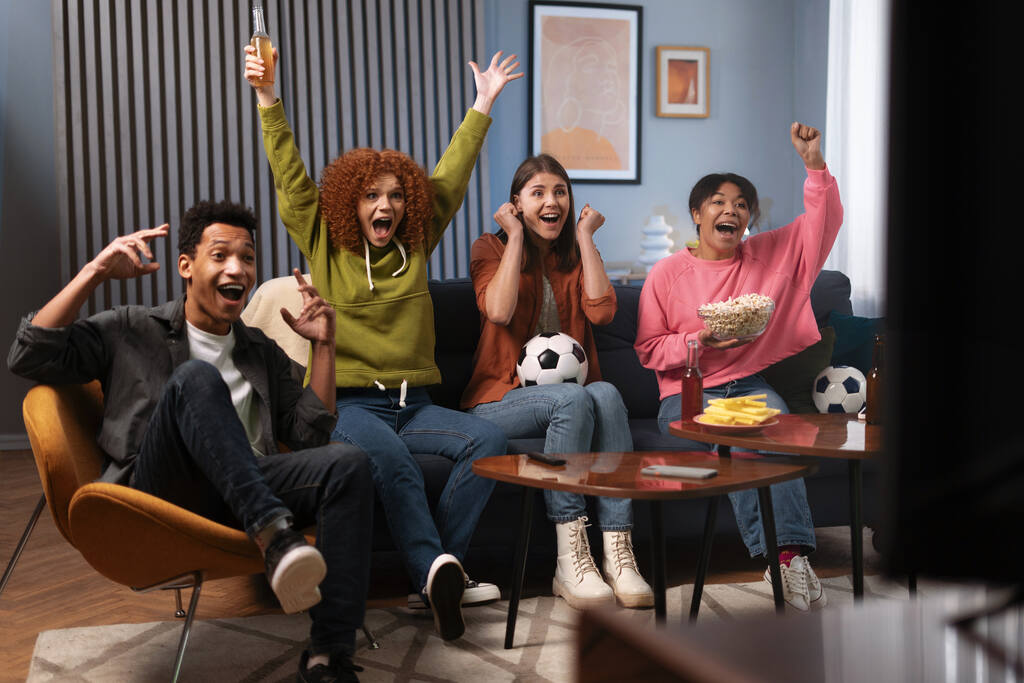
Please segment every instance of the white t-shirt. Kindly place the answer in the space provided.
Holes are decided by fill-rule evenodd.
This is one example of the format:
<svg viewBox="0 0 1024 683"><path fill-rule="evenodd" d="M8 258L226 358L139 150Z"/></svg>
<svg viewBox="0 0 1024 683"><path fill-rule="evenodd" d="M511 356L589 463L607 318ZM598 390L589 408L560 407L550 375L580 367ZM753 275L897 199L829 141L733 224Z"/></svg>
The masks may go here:
<svg viewBox="0 0 1024 683"><path fill-rule="evenodd" d="M186 321L190 353L190 358L207 362L218 369L230 392L232 402L245 431L254 453L258 456L263 456L258 406L252 385L243 376L233 362L232 355L235 344L235 338L232 330L226 335L216 335L203 331Z"/></svg>

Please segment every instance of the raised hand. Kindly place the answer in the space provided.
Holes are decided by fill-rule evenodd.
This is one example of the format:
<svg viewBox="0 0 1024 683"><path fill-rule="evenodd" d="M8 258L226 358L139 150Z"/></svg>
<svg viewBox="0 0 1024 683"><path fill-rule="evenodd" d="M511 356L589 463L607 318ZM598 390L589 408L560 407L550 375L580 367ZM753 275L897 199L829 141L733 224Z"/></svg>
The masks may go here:
<svg viewBox="0 0 1024 683"><path fill-rule="evenodd" d="M511 202L506 202L500 206L493 216L495 221L499 227L503 229L508 236L512 236L521 234L523 230L523 226L520 220L518 211Z"/></svg>
<svg viewBox="0 0 1024 683"><path fill-rule="evenodd" d="M790 131L792 144L808 169L821 170L826 166L820 150L821 134L817 129L797 122L793 122Z"/></svg>
<svg viewBox="0 0 1024 683"><path fill-rule="evenodd" d="M262 106L269 106L276 101L273 85L262 86L255 84L263 78L265 70L264 60L258 57L256 48L248 43L244 48L245 55L244 62L244 76L256 92L258 100ZM276 46L273 50L275 71L279 56Z"/></svg>
<svg viewBox="0 0 1024 683"><path fill-rule="evenodd" d="M494 102L506 84L510 81L524 77L524 72L513 73L520 65L513 53L498 63L503 51L498 51L492 58L486 71L481 72L477 63L472 60L468 63L473 72L477 93L473 108L484 114L489 114Z"/></svg>
<svg viewBox="0 0 1024 683"><path fill-rule="evenodd" d="M116 238L101 251L87 266L99 281L114 279L125 279L134 278L154 272L160 268L148 244L151 240L168 235L169 227L167 223L155 228L142 230ZM144 263L142 257L149 261Z"/></svg>
<svg viewBox="0 0 1024 683"><path fill-rule="evenodd" d="M282 317L292 330L304 338L314 343L334 343L335 331L335 309L321 297L316 289L305 281L299 269L295 268L292 272L298 283L298 289L302 295L303 305L297 317L292 315L284 306L280 310Z"/></svg>
<svg viewBox="0 0 1024 683"><path fill-rule="evenodd" d="M592 238L594 234L605 223L605 218L600 212L590 207L589 203L582 208L577 224L577 233L578 237L582 236Z"/></svg>

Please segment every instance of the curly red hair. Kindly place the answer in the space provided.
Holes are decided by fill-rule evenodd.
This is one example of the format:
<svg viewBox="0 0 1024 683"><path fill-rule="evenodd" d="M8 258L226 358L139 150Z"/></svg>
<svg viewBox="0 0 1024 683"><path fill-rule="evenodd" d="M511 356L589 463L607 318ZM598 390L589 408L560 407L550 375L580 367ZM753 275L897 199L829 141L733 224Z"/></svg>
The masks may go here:
<svg viewBox="0 0 1024 683"><path fill-rule="evenodd" d="M405 194L404 216L394 235L410 250L422 247L426 238L427 228L433 214L433 188L425 171L406 155L395 150L387 149L378 151L370 148L356 148L332 161L323 171L320 178L321 212L326 224L332 246L337 249L345 249L362 255L362 231L358 220L357 209L360 198L375 180L384 174L394 174Z"/></svg>

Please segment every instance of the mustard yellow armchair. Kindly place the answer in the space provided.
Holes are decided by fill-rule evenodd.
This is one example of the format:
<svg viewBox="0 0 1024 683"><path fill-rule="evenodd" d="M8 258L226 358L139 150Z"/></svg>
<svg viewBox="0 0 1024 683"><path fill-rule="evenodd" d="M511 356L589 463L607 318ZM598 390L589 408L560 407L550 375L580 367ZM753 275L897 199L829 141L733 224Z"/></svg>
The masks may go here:
<svg viewBox="0 0 1024 683"><path fill-rule="evenodd" d="M93 481L99 476L104 456L96 441L103 410L101 390L98 381L86 385L34 386L23 402L23 416L48 507L60 532L102 576L141 592L157 589L176 589L178 616L185 618L171 678L177 681L203 581L259 573L265 569L259 550L243 531L220 525L163 500L128 487ZM187 613L182 610L181 588L193 588Z"/></svg>

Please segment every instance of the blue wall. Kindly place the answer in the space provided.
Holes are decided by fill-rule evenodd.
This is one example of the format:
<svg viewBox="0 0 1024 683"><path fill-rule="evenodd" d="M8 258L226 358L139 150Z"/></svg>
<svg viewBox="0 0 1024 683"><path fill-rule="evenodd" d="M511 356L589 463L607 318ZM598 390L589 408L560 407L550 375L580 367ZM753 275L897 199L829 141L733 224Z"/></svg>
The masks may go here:
<svg viewBox="0 0 1024 683"><path fill-rule="evenodd" d="M643 6L642 87L642 185L573 184L577 208L588 201L608 218L596 239L606 262L634 262L640 253L641 230L651 214L662 214L675 229L670 236L678 247L695 236L686 203L690 187L704 173L729 170L747 176L755 183L762 198L762 228L784 225L801 211L802 166L789 141L788 126L797 119L824 129L828 10L828 0L647 0L633 3ZM493 111L495 119L489 138L491 200L495 209L505 199L514 169L527 153L528 48L528 0L486 0L486 36L488 53L500 48L521 56L527 77L510 85ZM710 116L705 119L660 118L655 115L655 54L657 45L704 46L710 48Z"/></svg>

